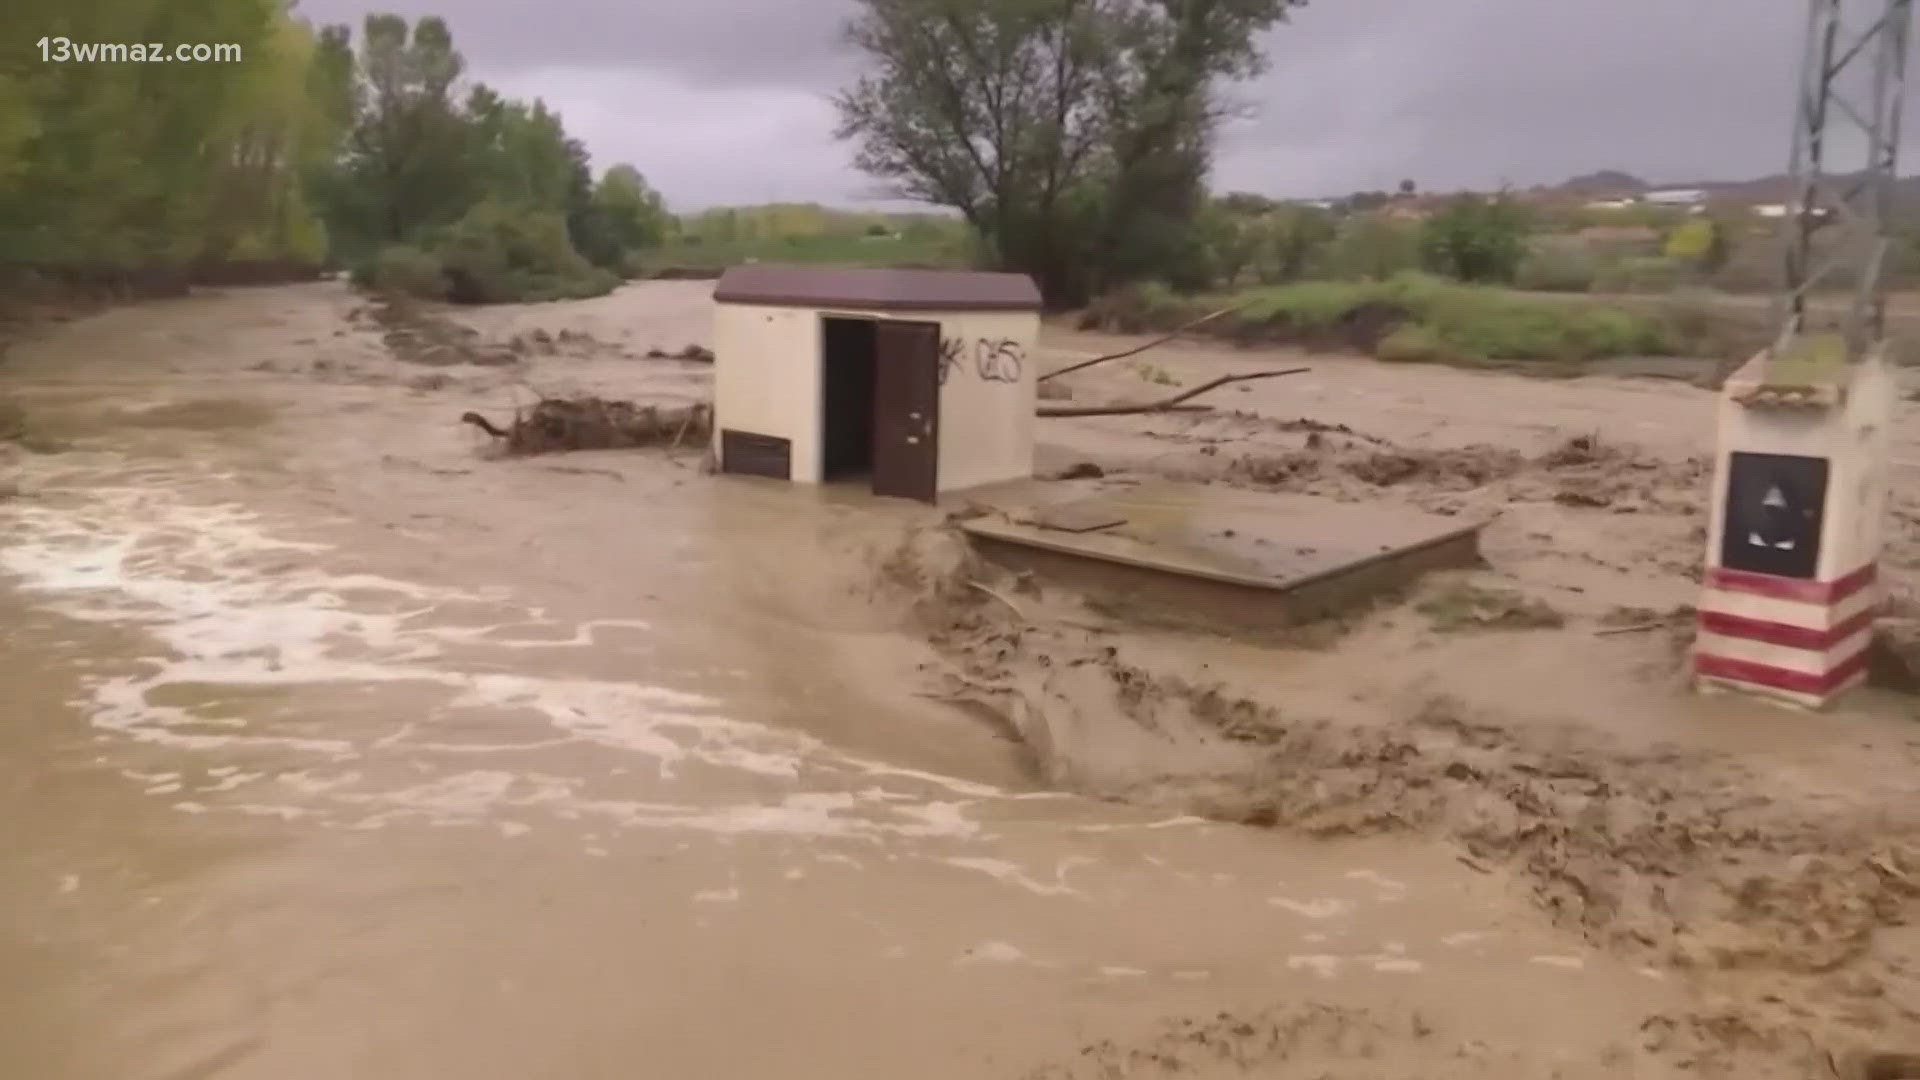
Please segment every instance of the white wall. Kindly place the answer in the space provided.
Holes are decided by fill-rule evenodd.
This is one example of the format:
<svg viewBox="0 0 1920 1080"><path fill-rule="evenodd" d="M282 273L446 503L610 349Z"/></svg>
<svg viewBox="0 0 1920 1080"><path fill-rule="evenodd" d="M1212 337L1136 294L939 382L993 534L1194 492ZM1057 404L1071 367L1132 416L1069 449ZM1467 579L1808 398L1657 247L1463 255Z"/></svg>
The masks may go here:
<svg viewBox="0 0 1920 1080"><path fill-rule="evenodd" d="M715 304L714 445L717 454L721 428L785 438L791 442L792 481L818 482L822 472L820 425L820 328L818 312L813 310L728 304Z"/></svg>
<svg viewBox="0 0 1920 1080"><path fill-rule="evenodd" d="M819 482L824 468L821 423L821 318L849 317L940 323L944 376L940 391L937 489L945 492L1032 475L1039 317L1035 312L916 312L800 309L720 303L715 309L715 441L721 427L786 438L791 442L793 481Z"/></svg>
<svg viewBox="0 0 1920 1080"><path fill-rule="evenodd" d="M941 389L938 489L944 492L1032 476L1039 316L1032 312L947 313L941 321L945 377Z"/></svg>
<svg viewBox="0 0 1920 1080"><path fill-rule="evenodd" d="M1878 558L1882 545L1888 493L1889 430L1897 387L1885 362L1877 357L1853 367L1846 402L1838 409L1751 409L1723 395L1719 407L1719 439L1708 542L1708 565L1719 566L1732 451L1820 457L1829 461L1828 492L1816 581L1831 581L1851 573Z"/></svg>

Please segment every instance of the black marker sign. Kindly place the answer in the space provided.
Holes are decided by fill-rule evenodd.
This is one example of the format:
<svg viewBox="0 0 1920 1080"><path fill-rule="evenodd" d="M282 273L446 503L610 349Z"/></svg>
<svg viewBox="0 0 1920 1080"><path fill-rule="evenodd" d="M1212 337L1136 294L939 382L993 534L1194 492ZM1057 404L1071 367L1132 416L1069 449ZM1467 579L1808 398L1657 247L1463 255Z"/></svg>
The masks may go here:
<svg viewBox="0 0 1920 1080"><path fill-rule="evenodd" d="M1720 561L1724 568L1801 579L1813 579L1817 572L1829 474L1827 459L1801 456L1735 452L1731 458Z"/></svg>

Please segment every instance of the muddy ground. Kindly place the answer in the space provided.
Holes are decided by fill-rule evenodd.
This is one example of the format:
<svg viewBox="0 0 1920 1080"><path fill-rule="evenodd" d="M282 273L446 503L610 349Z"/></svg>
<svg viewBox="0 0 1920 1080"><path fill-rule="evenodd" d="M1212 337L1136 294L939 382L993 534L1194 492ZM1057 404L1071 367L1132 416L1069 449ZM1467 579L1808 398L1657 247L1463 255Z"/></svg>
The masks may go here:
<svg viewBox="0 0 1920 1080"><path fill-rule="evenodd" d="M940 512L704 475L696 451L605 451L510 460L461 416L588 394L679 409L706 399L707 313L704 282L651 282L596 300L454 313L400 328L334 283L226 292L118 309L45 331L13 350L0 384L31 420L30 450L1 443L0 562L10 655L7 813L36 827L8 870L18 963L0 995L34 1012L5 1036L12 1056L60 1076L627 1076L635 1064L708 1075L1141 1076L1817 1076L1834 1050L1920 1043L1913 902L1920 891L1919 739L1911 700L1875 691L1819 718L1685 692L1683 664L1700 555L1712 395L1670 378L1555 379L1178 344L1064 379L1077 404L1159 396L1219 375L1307 363L1310 374L1223 389L1214 412L1043 421L1040 470L1079 491L1171 478L1402 504L1464 518L1493 513L1482 570L1450 574L1277 646L1141 629L970 556ZM1912 607L1919 427L1903 416L1891 573L1895 604ZM1051 328L1049 368L1129 342ZM766 1025L753 1040L730 1034L743 1012Z"/></svg>

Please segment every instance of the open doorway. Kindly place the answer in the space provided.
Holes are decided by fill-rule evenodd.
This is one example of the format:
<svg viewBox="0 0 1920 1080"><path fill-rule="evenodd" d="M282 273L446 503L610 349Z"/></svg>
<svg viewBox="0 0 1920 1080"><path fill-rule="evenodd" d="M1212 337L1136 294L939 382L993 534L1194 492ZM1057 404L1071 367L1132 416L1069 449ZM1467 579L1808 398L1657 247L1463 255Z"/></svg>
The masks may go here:
<svg viewBox="0 0 1920 1080"><path fill-rule="evenodd" d="M876 322L869 319L826 317L822 319L823 347L822 424L823 480L830 481L869 476L873 473L876 366Z"/></svg>
<svg viewBox="0 0 1920 1080"><path fill-rule="evenodd" d="M822 481L871 476L871 490L878 495L934 502L937 490L940 332L938 323L822 316L821 413Z"/></svg>

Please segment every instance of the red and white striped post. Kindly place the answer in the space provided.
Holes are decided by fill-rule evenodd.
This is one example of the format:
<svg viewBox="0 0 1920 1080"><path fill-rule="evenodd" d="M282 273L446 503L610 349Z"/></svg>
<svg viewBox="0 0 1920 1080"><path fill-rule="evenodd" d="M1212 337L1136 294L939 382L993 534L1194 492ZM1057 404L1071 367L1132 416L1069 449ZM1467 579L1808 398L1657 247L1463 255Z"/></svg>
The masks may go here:
<svg viewBox="0 0 1920 1080"><path fill-rule="evenodd" d="M1863 681L1882 591L1878 566L1888 494L1886 466L1895 383L1881 352L1859 362L1787 378L1763 356L1742 367L1723 389L1708 549L1694 659L1695 680L1702 689L1743 691L1810 708L1823 708Z"/></svg>

